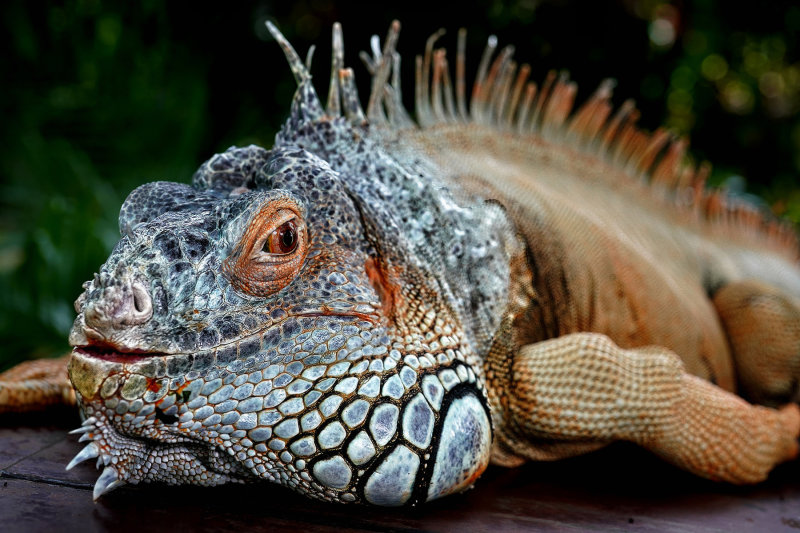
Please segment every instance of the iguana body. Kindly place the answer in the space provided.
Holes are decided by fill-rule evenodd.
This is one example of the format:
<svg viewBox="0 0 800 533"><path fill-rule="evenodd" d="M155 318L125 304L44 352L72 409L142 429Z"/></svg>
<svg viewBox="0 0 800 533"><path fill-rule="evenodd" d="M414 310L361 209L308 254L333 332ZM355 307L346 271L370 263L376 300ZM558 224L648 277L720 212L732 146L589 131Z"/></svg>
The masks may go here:
<svg viewBox="0 0 800 533"><path fill-rule="evenodd" d="M758 482L775 464L796 456L800 413L793 403L779 410L752 405L732 394L735 389L769 406L793 401L800 372L800 277L795 236L778 224L703 188L703 176L682 164L682 145L658 131L650 137L634 128L628 105L611 118L606 86L570 117L574 85L550 78L539 92L516 73L505 50L490 70L486 53L468 112L463 94L463 53L458 55L456 95L451 94L443 52L428 52L418 64L417 109L421 127L413 125L400 104L395 43L399 26L392 26L384 49L370 60L374 86L365 117L355 93L351 71L342 68L341 36L335 27L332 84L326 111L322 109L299 57L275 30L300 85L289 118L270 152L256 147L229 150L209 160L194 176L192 187L160 182L140 187L125 201L120 216L121 241L78 301L70 373L86 423L78 432L91 442L70 465L95 457L104 468L95 488L95 498L124 482L156 481L205 485L270 479L324 500L392 505L415 504L468 488L491 460L504 465L570 456L619 440L630 440L699 475L732 482Z"/></svg>

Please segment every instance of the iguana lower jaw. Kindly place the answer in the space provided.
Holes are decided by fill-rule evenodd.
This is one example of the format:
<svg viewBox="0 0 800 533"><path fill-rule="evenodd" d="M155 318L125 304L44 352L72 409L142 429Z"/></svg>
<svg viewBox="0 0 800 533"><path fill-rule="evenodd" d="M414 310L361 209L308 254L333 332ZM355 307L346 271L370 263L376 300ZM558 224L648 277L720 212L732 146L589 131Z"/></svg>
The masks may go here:
<svg viewBox="0 0 800 533"><path fill-rule="evenodd" d="M95 499L120 485L154 481L176 484L214 485L227 482L268 481L280 483L316 498L344 502L362 502L394 506L426 501L469 488L488 464L491 444L491 427L478 375L462 361L460 350L447 349L454 359L446 365L447 353L400 356L396 349L382 357L307 367L295 379L289 371L274 375L270 369L236 375L229 370L244 366L242 358L227 360L223 346L208 359L208 353L143 357L98 357L96 353L76 347L68 368L85 421L79 431L89 443L67 467L95 457L104 468L95 488ZM318 320L355 323L339 317L322 317ZM232 352L242 351L243 342Z"/></svg>
<svg viewBox="0 0 800 533"><path fill-rule="evenodd" d="M81 462L96 459L96 467L102 470L94 486L93 495L94 500L121 486L143 482L156 481L173 485L190 483L195 485L210 486L233 482L242 483L251 478L232 457L178 436L170 442L160 442L127 436L116 431L102 410L96 410L89 404L83 404L83 413L89 415L80 427L70 433L81 435L80 441L90 441L65 468L69 470Z"/></svg>

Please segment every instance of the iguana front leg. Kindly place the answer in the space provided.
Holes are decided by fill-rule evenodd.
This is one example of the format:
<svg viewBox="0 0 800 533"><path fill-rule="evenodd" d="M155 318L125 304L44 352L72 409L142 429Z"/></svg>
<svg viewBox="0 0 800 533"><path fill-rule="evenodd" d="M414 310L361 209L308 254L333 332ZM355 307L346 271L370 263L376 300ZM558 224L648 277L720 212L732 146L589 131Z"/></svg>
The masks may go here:
<svg viewBox="0 0 800 533"><path fill-rule="evenodd" d="M605 336L594 333L578 333L522 347L513 362L506 382L503 421L497 435L499 448L525 458L541 458L543 445L552 459L562 450L563 456L618 440L632 441L650 450L670 462L703 477L735 483L753 483L764 479L776 464L795 457L798 451L797 437L800 432L800 409L794 404L778 410L749 404L744 400L684 371L683 364L675 354L663 348L622 349Z"/></svg>
<svg viewBox="0 0 800 533"><path fill-rule="evenodd" d="M57 404L75 405L75 396L73 388L69 381L67 373L67 365L70 355L55 359L42 359L24 362L0 374L0 413L9 412L24 412L42 410Z"/></svg>

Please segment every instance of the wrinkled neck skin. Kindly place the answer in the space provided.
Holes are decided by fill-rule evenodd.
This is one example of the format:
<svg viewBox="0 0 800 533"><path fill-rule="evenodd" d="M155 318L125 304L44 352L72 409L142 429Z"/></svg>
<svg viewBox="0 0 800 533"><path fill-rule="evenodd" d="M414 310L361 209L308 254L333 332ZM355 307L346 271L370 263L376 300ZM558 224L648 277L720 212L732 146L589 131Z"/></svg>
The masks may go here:
<svg viewBox="0 0 800 533"><path fill-rule="evenodd" d="M308 102L301 87L286 125L269 151L257 147L233 148L208 160L194 175L192 186L162 182L148 184L132 192L119 214L122 239L75 304L79 314L69 339L75 348L69 370L85 420L82 430L92 441L74 462L96 457L104 469L95 488L95 498L123 483L156 482L208 485L267 480L323 500L397 506L415 504L467 489L487 466L491 445L491 429L482 364L508 304L510 250L518 244L501 208L459 196L442 185L427 161L392 158L390 135L338 119L307 119ZM275 246L290 252L271 255ZM296 232L287 235L287 219Z"/></svg>

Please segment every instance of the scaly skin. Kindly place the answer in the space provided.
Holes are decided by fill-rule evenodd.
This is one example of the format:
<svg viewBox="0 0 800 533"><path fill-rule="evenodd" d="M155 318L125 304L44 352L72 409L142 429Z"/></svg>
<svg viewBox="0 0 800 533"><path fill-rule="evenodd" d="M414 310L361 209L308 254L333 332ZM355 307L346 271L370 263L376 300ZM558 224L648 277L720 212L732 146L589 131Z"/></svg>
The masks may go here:
<svg viewBox="0 0 800 533"><path fill-rule="evenodd" d="M491 69L482 63L469 113L460 90L450 96L444 53L427 51L420 76L417 106L422 129L414 126L400 103L394 47L399 26L394 24L382 54L372 57L373 91L365 114L357 100L351 70L342 68L341 34L334 28L333 75L327 109L323 110L301 61L275 28L299 85L290 116L271 149L234 147L203 164L189 186L157 181L134 190L120 209L120 243L77 301L69 373L85 423L78 431L92 442L68 465L95 458L105 467L95 487L95 498L122 484L153 481L207 485L264 480L280 483L318 499L386 505L413 505L469 488L491 460L507 466L583 453L617 440L629 440L698 475L735 483L759 482L775 464L796 456L800 411L792 403L780 409L753 405L732 394L739 380L749 397L774 406L792 399L800 372L797 323L800 283L795 236L770 220L703 189L703 177L681 164L682 146L658 131L650 137L632 127L627 106L610 120L606 85L568 120L574 88L564 81L547 81L540 95L515 75L505 51ZM635 180L649 175L650 188ZM677 204L690 193L691 205Z"/></svg>
<svg viewBox="0 0 800 533"><path fill-rule="evenodd" d="M66 367L69 356L65 356L58 359L43 359L24 362L0 374L0 413L36 411L44 409L54 405L66 404L71 405L75 403L74 389L68 379Z"/></svg>

